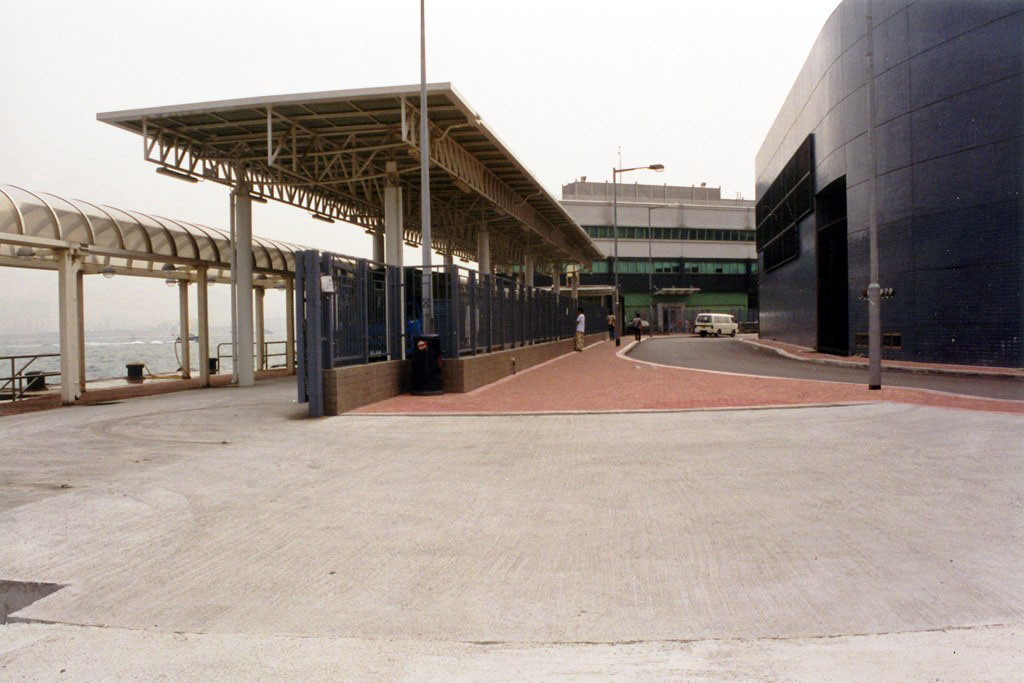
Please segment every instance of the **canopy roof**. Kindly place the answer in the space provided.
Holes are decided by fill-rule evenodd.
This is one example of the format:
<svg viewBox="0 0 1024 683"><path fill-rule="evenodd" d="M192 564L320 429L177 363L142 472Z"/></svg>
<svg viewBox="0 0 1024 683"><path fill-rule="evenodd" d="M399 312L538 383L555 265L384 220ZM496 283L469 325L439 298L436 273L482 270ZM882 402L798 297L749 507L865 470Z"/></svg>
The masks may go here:
<svg viewBox="0 0 1024 683"><path fill-rule="evenodd" d="M188 276L181 267L175 272L162 270L166 262L183 266L207 266L209 279L224 282L230 281L230 234L224 231L196 224L43 193L32 192L16 186L0 184L0 265L42 268L57 268L53 249L73 247L82 250L84 272L99 272L108 266L120 273L166 278ZM305 248L254 236L253 241L254 270L272 276L290 276L294 271L294 252ZM18 258L18 247L30 247L31 255Z"/></svg>
<svg viewBox="0 0 1024 683"><path fill-rule="evenodd" d="M294 205L321 215L375 229L383 225L383 188L388 179L404 187L406 241L419 243L419 85L413 85L240 99L97 114L97 119L144 136L144 158L169 169L233 186L242 167L254 195ZM589 237L447 82L427 85L430 132L432 247L465 258L476 258L476 233L483 223L489 227L491 262L519 264L526 253L542 260L575 261L586 265L601 256Z"/></svg>

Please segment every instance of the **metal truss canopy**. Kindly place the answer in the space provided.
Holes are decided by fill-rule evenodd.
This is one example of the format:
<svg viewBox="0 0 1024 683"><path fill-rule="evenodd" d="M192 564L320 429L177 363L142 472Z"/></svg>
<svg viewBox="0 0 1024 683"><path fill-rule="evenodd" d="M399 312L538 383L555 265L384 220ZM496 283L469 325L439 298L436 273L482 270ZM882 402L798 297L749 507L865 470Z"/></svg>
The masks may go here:
<svg viewBox="0 0 1024 683"><path fill-rule="evenodd" d="M141 135L145 159L177 172L234 186L242 172L254 195L272 199L369 229L383 228L385 184L400 184L407 193L404 221L406 242L420 243L419 216L415 209L420 190L418 86L397 86L222 101L97 114L98 120ZM468 259L476 258L476 233L485 225L490 234L492 263L520 263L525 253L547 261L571 261L586 265L602 256L588 236L447 82L427 85L431 166L432 233L434 249Z"/></svg>

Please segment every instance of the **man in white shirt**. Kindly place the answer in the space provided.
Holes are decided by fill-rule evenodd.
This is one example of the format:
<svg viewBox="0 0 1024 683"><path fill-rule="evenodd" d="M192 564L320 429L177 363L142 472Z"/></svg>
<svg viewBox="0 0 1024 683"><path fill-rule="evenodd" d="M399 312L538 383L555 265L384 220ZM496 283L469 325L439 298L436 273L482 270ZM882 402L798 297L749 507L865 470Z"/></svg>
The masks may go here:
<svg viewBox="0 0 1024 683"><path fill-rule="evenodd" d="M575 344L575 351L583 352L584 348L585 316L583 308L578 308L578 315L576 321Z"/></svg>

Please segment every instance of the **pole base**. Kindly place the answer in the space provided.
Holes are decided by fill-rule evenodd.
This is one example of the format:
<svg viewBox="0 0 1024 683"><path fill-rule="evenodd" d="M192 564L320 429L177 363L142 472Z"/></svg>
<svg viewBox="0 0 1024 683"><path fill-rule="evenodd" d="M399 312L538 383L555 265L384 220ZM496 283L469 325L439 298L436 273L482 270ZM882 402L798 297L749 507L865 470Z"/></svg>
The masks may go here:
<svg viewBox="0 0 1024 683"><path fill-rule="evenodd" d="M868 388L870 390L879 390L881 389L881 385L869 385Z"/></svg>

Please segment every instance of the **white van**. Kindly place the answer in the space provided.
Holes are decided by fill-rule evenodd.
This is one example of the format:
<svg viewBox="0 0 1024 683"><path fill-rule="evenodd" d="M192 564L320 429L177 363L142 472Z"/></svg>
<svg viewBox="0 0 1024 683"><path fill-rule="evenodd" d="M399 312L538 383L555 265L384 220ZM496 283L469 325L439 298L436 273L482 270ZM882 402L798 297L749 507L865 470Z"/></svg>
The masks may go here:
<svg viewBox="0 0 1024 683"><path fill-rule="evenodd" d="M723 314L702 313L697 316L695 323L694 331L702 337L710 335L718 336L723 335L736 336L738 329L738 325L733 315Z"/></svg>

